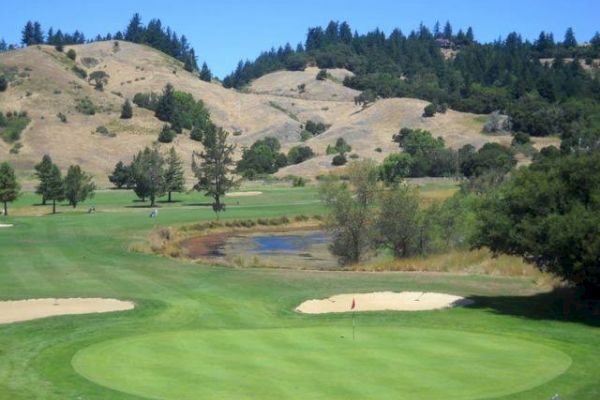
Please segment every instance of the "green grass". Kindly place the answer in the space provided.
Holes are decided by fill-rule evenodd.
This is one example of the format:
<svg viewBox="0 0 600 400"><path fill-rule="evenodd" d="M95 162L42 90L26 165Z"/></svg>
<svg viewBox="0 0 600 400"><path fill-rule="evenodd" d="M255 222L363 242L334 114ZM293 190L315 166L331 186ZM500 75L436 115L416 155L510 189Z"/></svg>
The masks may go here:
<svg viewBox="0 0 600 400"><path fill-rule="evenodd" d="M73 399L208 398L293 398L456 399L489 398L508 400L548 399L557 392L564 399L600 399L600 315L578 305L570 312L559 292L541 294L532 279L454 274L311 272L306 271L215 267L127 251L131 243L145 240L151 229L210 220L215 217L210 208L196 205L207 200L198 194L176 195L177 203L161 205L158 219L148 219L149 210L128 191L104 191L76 210L61 205L58 215L48 215L50 207L35 205L40 200L32 194L23 195L10 210L13 215L0 221L16 226L0 229L0 299L93 296L135 300L135 311L58 317L0 326L0 400ZM388 312L356 313L357 341L350 343L351 315L300 315L292 311L302 300L352 292L376 290L427 290L470 296L477 302L472 307L440 311L404 313ZM261 196L227 199L228 209L222 218L234 219L318 214L324 211L315 188L279 188L264 186L244 189L263 191ZM90 216L84 212L93 203L99 212Z"/></svg>

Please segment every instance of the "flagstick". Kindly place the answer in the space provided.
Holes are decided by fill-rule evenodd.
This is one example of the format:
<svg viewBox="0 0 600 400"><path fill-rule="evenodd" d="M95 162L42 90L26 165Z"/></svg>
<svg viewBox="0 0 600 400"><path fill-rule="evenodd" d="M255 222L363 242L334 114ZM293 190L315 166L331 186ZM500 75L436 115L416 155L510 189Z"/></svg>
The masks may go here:
<svg viewBox="0 0 600 400"><path fill-rule="evenodd" d="M355 311L352 311L352 328L353 338L353 342L355 339Z"/></svg>

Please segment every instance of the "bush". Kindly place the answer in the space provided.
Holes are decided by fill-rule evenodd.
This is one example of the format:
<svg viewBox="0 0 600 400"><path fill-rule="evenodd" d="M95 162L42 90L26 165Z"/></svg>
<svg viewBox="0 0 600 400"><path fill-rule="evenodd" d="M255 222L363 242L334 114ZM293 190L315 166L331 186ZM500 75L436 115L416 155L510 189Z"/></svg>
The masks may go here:
<svg viewBox="0 0 600 400"><path fill-rule="evenodd" d="M308 140L312 138L314 136L311 133L305 130L301 132L300 136L300 140L303 142Z"/></svg>
<svg viewBox="0 0 600 400"><path fill-rule="evenodd" d="M202 131L200 128L196 127L195 127L191 130L190 134L190 138L193 140L200 142L202 142L204 136Z"/></svg>
<svg viewBox="0 0 600 400"><path fill-rule="evenodd" d="M257 141L249 148L243 149L242 153L242 157L237 166L237 171L250 180L260 174L271 174L276 172L281 168L287 165L287 159L286 155L280 152L281 146L278 139L271 137L267 137Z"/></svg>
<svg viewBox="0 0 600 400"><path fill-rule="evenodd" d="M68 58L69 58L74 61L76 60L76 53L74 49L69 49L66 54Z"/></svg>
<svg viewBox="0 0 600 400"><path fill-rule="evenodd" d="M122 106L121 115L121 119L128 119L132 118L133 114L132 107L130 101L127 99Z"/></svg>
<svg viewBox="0 0 600 400"><path fill-rule="evenodd" d="M322 81L326 80L328 76L327 71L326 69L321 69L316 76L316 80Z"/></svg>
<svg viewBox="0 0 600 400"><path fill-rule="evenodd" d="M82 79L86 79L87 77L87 71L82 68L76 65L73 65L71 69L76 75Z"/></svg>
<svg viewBox="0 0 600 400"><path fill-rule="evenodd" d="M302 84L297 85L297 88L300 94L304 93L305 91L306 86L304 83Z"/></svg>
<svg viewBox="0 0 600 400"><path fill-rule="evenodd" d="M327 149L326 150L326 154L331 155L331 154L346 153L351 151L352 147L342 138L338 138L334 146L328 145Z"/></svg>
<svg viewBox="0 0 600 400"><path fill-rule="evenodd" d="M437 111L437 107L433 103L426 106L425 107L422 116L425 117L433 117Z"/></svg>
<svg viewBox="0 0 600 400"><path fill-rule="evenodd" d="M151 92L149 93L136 93L133 98L133 103L139 107L147 109L155 112L160 97L157 93Z"/></svg>
<svg viewBox="0 0 600 400"><path fill-rule="evenodd" d="M307 160L314 157L314 152L310 147L306 146L293 146L289 151L287 157L288 163L293 164L298 164Z"/></svg>
<svg viewBox="0 0 600 400"><path fill-rule="evenodd" d="M509 117L505 115L501 115L499 111L494 111L489 115L487 120L483 128L484 133L492 134L496 133L500 133L511 130L511 123Z"/></svg>
<svg viewBox="0 0 600 400"><path fill-rule="evenodd" d="M173 141L176 135L176 132L169 127L169 126L165 124L162 129L158 137L158 141L162 143L169 143Z"/></svg>
<svg viewBox="0 0 600 400"><path fill-rule="evenodd" d="M96 129L96 133L103 134L101 135L109 136L110 134L109 130L104 126L98 126Z"/></svg>
<svg viewBox="0 0 600 400"><path fill-rule="evenodd" d="M292 181L292 186L295 187L304 187L306 184L306 180L302 177L294 177Z"/></svg>
<svg viewBox="0 0 600 400"><path fill-rule="evenodd" d="M0 92L5 92L8 87L8 82L5 76L4 75L0 75Z"/></svg>
<svg viewBox="0 0 600 400"><path fill-rule="evenodd" d="M21 134L22 132L27 126L31 120L28 116L26 112L8 112L5 117L0 111L0 135L4 141L8 143L12 143L20 140Z"/></svg>
<svg viewBox="0 0 600 400"><path fill-rule="evenodd" d="M515 133L512 142L512 146L519 145L527 144L531 143L531 138L529 134L521 132L517 132L519 133Z"/></svg>
<svg viewBox="0 0 600 400"><path fill-rule="evenodd" d="M332 165L337 166L341 166L346 164L347 162L347 160L344 154L338 154L334 156L332 160Z"/></svg>
<svg viewBox="0 0 600 400"><path fill-rule="evenodd" d="M55 50L59 52L63 52L64 48L64 47L63 43L59 43L55 45Z"/></svg>
<svg viewBox="0 0 600 400"><path fill-rule="evenodd" d="M67 119L66 115L61 112L60 111L57 115L58 119L63 123L67 123Z"/></svg>
<svg viewBox="0 0 600 400"><path fill-rule="evenodd" d="M316 136L326 131L331 125L326 124L322 122L315 122L311 120L308 120L305 125L304 129L309 132L313 135Z"/></svg>
<svg viewBox="0 0 600 400"><path fill-rule="evenodd" d="M81 113L87 115L94 115L96 112L96 108L95 106L90 99L86 97L87 98L79 99L77 104L76 106L76 110Z"/></svg>

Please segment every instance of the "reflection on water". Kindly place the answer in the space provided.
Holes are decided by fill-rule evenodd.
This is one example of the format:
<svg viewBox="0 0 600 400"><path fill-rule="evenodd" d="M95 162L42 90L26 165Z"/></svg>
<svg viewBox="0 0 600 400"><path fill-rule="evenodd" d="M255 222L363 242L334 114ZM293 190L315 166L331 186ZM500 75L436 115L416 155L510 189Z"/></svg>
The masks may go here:
<svg viewBox="0 0 600 400"><path fill-rule="evenodd" d="M258 236L254 236L248 237L255 242L255 247L253 251L258 252L306 252L311 246L330 242L329 241L329 237L323 231L318 231L314 232L309 232L305 234L264 235Z"/></svg>

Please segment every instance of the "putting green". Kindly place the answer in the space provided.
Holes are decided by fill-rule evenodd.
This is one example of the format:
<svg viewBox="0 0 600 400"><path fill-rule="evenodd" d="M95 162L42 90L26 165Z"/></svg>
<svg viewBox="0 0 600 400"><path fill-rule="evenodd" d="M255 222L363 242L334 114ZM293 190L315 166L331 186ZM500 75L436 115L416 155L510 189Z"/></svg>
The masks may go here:
<svg viewBox="0 0 600 400"><path fill-rule="evenodd" d="M500 396L533 388L559 375L569 367L571 360L566 354L550 347L527 341L507 337L458 331L425 329L358 328L354 342L349 329L320 328L247 330L181 331L128 337L99 343L80 350L72 360L73 366L81 375L98 384L123 392L154 399L283 399L329 398L352 399L479 399Z"/></svg>

